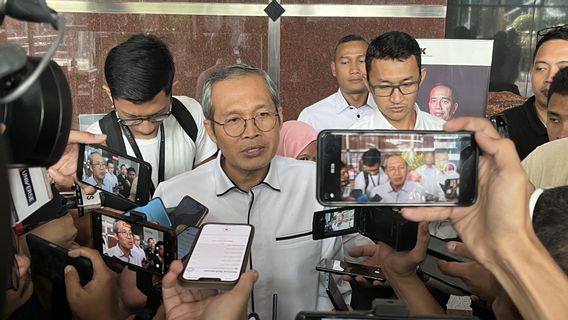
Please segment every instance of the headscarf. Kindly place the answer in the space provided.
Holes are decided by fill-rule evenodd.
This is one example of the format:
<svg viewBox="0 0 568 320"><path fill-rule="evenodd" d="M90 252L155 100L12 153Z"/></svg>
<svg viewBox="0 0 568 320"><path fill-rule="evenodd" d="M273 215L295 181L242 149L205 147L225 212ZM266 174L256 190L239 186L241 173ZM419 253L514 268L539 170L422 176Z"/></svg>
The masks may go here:
<svg viewBox="0 0 568 320"><path fill-rule="evenodd" d="M291 120L283 123L280 133L280 139L277 154L278 155L286 157L297 158L306 147L317 139L317 132L309 125L301 121Z"/></svg>

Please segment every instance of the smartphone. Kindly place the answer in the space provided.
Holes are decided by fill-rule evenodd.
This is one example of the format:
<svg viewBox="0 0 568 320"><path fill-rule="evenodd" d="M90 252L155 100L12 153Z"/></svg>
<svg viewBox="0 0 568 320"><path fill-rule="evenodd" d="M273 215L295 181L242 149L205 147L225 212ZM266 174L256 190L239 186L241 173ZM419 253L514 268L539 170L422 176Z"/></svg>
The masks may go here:
<svg viewBox="0 0 568 320"><path fill-rule="evenodd" d="M161 199L159 198L154 198L145 205L131 210L134 211L138 214L143 213L146 217L146 221L158 223L159 225L167 227L173 227L165 207ZM126 216L130 216L132 212L130 211L123 214Z"/></svg>
<svg viewBox="0 0 568 320"><path fill-rule="evenodd" d="M501 136L505 138L509 138L510 137L508 129L508 124L506 118L504 114L496 114L492 116L491 115L490 120L492 124L497 130Z"/></svg>
<svg viewBox="0 0 568 320"><path fill-rule="evenodd" d="M380 267L370 266L342 261L329 259L322 259L318 265L316 266L316 270L326 272L343 275L357 276L361 276L366 278L370 280L378 280L383 282L386 281L386 278L382 272Z"/></svg>
<svg viewBox="0 0 568 320"><path fill-rule="evenodd" d="M81 285L84 286L91 281L93 274L92 262L88 258L82 257L78 257L74 258L67 255L69 250L56 244L30 233L26 237L27 242L31 258L31 267L33 272L41 275L55 282L64 283L64 268L68 265L74 266L78 273Z"/></svg>
<svg viewBox="0 0 568 320"><path fill-rule="evenodd" d="M469 259L455 254L448 250L447 245L447 241L431 235L430 238L427 251L428 254L440 259L453 262L468 262L473 261Z"/></svg>
<svg viewBox="0 0 568 320"><path fill-rule="evenodd" d="M185 262L183 271L179 277L180 281L187 286L199 288L228 289L235 285L246 268L254 233L254 227L249 224L234 224L206 223L202 227L190 250L189 255Z"/></svg>
<svg viewBox="0 0 568 320"><path fill-rule="evenodd" d="M340 311L347 311L349 310L347 305L341 293L333 276L329 275L328 278L328 286L326 290L326 292L335 310Z"/></svg>
<svg viewBox="0 0 568 320"><path fill-rule="evenodd" d="M177 234L177 251L178 249L177 257L181 260L185 260L195 240L200 229L196 227L189 226Z"/></svg>
<svg viewBox="0 0 568 320"><path fill-rule="evenodd" d="M354 208L337 208L335 209L326 210L314 212L312 234L314 240L330 237L359 232L359 220Z"/></svg>
<svg viewBox="0 0 568 320"><path fill-rule="evenodd" d="M445 274L440 271L438 267L437 260L434 256L427 254L425 259L419 266L417 271L427 276L435 279L455 290L458 292L453 292L453 294L470 295L471 293L469 289L465 283L459 278L450 276Z"/></svg>
<svg viewBox="0 0 568 320"><path fill-rule="evenodd" d="M77 169L77 176L80 181L103 191L108 195L113 195L121 198L128 199L140 205L146 204L150 197L151 175L151 165L144 161L113 150L105 146L99 145L80 145Z"/></svg>
<svg viewBox="0 0 568 320"><path fill-rule="evenodd" d="M317 189L317 200L325 206L466 206L474 203L477 196L477 172L479 151L472 132L414 131L379 130L324 130L318 134ZM362 161L363 155L375 148L380 156L373 157L377 162L371 165L364 165ZM345 176L342 172L345 165L358 171L354 179L343 182ZM365 175L375 184L371 186L362 182Z"/></svg>
<svg viewBox="0 0 568 320"><path fill-rule="evenodd" d="M186 195L180 202L173 212L169 216L173 224L176 228L180 226L183 228L190 226L196 227L199 226L208 212L208 208L196 200L191 197Z"/></svg>
<svg viewBox="0 0 568 320"><path fill-rule="evenodd" d="M173 230L159 225L155 223L142 221L124 215L116 214L100 210L96 210L91 214L92 220L92 231L94 243L94 248L99 251L105 260L112 261L107 264L114 264L118 262L129 265L133 270L143 270L158 274L164 274L168 269L171 263L177 257L177 239Z"/></svg>

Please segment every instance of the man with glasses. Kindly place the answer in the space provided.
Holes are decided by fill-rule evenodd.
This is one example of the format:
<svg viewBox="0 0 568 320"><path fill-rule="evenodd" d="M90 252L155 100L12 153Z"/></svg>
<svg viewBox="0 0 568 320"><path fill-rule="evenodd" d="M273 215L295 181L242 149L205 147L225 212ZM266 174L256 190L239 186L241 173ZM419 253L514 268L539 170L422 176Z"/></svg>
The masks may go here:
<svg viewBox="0 0 568 320"><path fill-rule="evenodd" d="M106 250L105 255L112 257L116 257L121 260L128 263L133 264L137 266L142 266L142 262L144 257L133 250L134 242L134 235L131 229L131 225L124 221L116 220L113 225L113 231L116 237L117 241L116 245Z"/></svg>
<svg viewBox="0 0 568 320"><path fill-rule="evenodd" d="M102 189L108 192L113 192L113 187L108 179L105 178L107 174L106 167L106 163L102 156L99 152L92 152L89 156L89 162L88 164L92 172L92 175L85 179L84 182Z"/></svg>
<svg viewBox="0 0 568 320"><path fill-rule="evenodd" d="M151 163L152 169L152 180L154 187L160 182L183 172L190 171L197 165L211 158L216 151L216 147L208 137L203 126L203 115L201 107L197 101L188 97L172 97L172 88L175 69L173 59L169 50L165 43L153 36L137 34L110 50L105 62L105 74L106 84L103 88L113 104L113 111L87 129L89 132L106 134L109 147Z"/></svg>
<svg viewBox="0 0 568 320"><path fill-rule="evenodd" d="M444 121L426 112L421 111L416 103L419 87L426 74L426 69L421 67L421 52L418 42L411 36L403 32L392 31L383 34L373 40L367 50L365 60L367 74L365 82L378 108L376 112L366 115L363 120L350 127L354 129L432 130L439 130L443 128Z"/></svg>
<svg viewBox="0 0 568 320"><path fill-rule="evenodd" d="M340 249L340 242L332 238L314 242L311 235L313 212L324 209L315 199L316 182L315 163L276 156L282 119L278 93L273 83L264 71L250 65L233 65L224 68L212 74L204 85L202 102L206 119L205 125L210 138L219 145L220 152L215 161L208 162L194 170L171 179L159 185L154 195L162 199L166 207L177 205L187 194L209 208L209 213L205 218L206 222L250 223L256 227L248 268L259 270L260 277L254 289L249 310L258 313L262 319L272 318L272 295L278 292L278 319L293 319L299 310L332 309L322 287L318 287L320 274L313 268L323 258L332 258Z"/></svg>
<svg viewBox="0 0 568 320"><path fill-rule="evenodd" d="M507 122L509 137L515 144L519 156L522 160L537 147L549 141L549 137L547 133L547 106L548 92L554 76L561 68L568 66L568 25L561 26L543 29L537 33L538 40L533 57L533 63L531 69L531 83L533 94L522 106L509 109L503 112L505 118Z"/></svg>

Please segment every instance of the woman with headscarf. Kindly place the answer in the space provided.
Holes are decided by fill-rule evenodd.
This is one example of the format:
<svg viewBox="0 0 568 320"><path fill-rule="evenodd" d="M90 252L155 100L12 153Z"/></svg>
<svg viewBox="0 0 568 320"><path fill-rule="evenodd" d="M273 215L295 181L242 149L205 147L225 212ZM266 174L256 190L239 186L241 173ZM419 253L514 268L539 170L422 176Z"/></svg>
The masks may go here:
<svg viewBox="0 0 568 320"><path fill-rule="evenodd" d="M316 161L316 148L317 132L309 125L300 121L291 120L283 123L280 133L280 140L277 152L277 155L294 158L300 160L307 160Z"/></svg>

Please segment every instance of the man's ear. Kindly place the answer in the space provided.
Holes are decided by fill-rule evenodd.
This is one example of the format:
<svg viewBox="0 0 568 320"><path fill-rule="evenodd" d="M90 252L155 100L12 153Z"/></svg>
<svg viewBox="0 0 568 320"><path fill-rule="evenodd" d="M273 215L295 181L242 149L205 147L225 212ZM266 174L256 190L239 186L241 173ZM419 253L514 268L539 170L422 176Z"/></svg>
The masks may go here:
<svg viewBox="0 0 568 320"><path fill-rule="evenodd" d="M103 90L109 98L112 104L113 103L114 103L110 89L108 86L109 85L103 84L102 88Z"/></svg>
<svg viewBox="0 0 568 320"><path fill-rule="evenodd" d="M420 85L422 85L422 84L425 79L427 75L427 69L428 68L422 67L420 71L421 76L421 80Z"/></svg>
<svg viewBox="0 0 568 320"><path fill-rule="evenodd" d="M336 66L335 61L332 61L330 64L331 71L333 76L336 77L337 73L336 72Z"/></svg>
<svg viewBox="0 0 568 320"><path fill-rule="evenodd" d="M282 114L282 109L283 108L279 107L278 106L277 111L279 115L279 125L281 128L284 121L283 112Z"/></svg>
<svg viewBox="0 0 568 320"><path fill-rule="evenodd" d="M457 110L459 105L458 105L457 101L456 103L454 103L452 114L452 116L454 115Z"/></svg>
<svg viewBox="0 0 568 320"><path fill-rule="evenodd" d="M213 125L211 121L212 120L204 120L204 126L210 139L216 144L217 144L217 141L216 136L214 132Z"/></svg>

